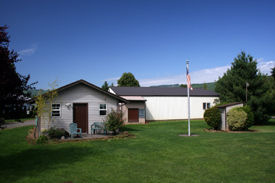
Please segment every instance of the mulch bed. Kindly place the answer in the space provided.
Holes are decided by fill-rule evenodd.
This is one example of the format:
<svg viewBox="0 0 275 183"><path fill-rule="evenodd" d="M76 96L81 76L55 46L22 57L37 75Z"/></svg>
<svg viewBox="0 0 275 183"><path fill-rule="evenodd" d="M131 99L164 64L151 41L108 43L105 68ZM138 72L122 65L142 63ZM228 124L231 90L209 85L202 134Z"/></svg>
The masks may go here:
<svg viewBox="0 0 275 183"><path fill-rule="evenodd" d="M230 131L218 130L208 129L204 128L205 131L210 132L214 132L229 133L246 133L255 132L259 132L259 130L255 130L241 131Z"/></svg>
<svg viewBox="0 0 275 183"><path fill-rule="evenodd" d="M49 142L51 144L56 144L70 142L76 142L74 143L89 141L105 140L118 139L132 138L136 138L136 136L132 134L130 134L126 131L122 132L118 133L120 134L107 136L96 138L74 138L72 139L70 138L62 140L63 139L49 139L48 143ZM35 130L35 128L31 129L30 129L26 138L29 144L35 145L37 143L35 143L37 139L36 138L35 139L33 134Z"/></svg>

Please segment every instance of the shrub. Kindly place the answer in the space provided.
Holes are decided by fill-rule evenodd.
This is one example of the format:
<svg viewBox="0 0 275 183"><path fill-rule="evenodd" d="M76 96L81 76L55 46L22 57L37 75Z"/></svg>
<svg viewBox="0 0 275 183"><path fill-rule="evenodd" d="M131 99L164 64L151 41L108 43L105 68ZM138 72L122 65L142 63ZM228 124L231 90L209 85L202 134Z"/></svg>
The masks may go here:
<svg viewBox="0 0 275 183"><path fill-rule="evenodd" d="M48 135L51 139L54 138L62 138L60 137L65 135L65 131L54 127L51 127L50 129L43 132L44 133Z"/></svg>
<svg viewBox="0 0 275 183"><path fill-rule="evenodd" d="M102 121L104 121L104 125L108 131L113 131L114 134L116 134L116 129L120 128L124 123L123 114L123 113L118 110L111 109L111 112L108 112L104 120Z"/></svg>
<svg viewBox="0 0 275 183"><path fill-rule="evenodd" d="M220 110L218 108L212 107L213 108L209 108L205 110L204 114L204 118L208 125L212 127L213 129L217 129L218 126L221 122L221 117Z"/></svg>
<svg viewBox="0 0 275 183"><path fill-rule="evenodd" d="M254 122L254 118L253 114L248 106L244 106L246 107L237 107L230 109L228 113L227 114L227 120L229 128L234 131L243 130L248 130L248 128L252 126Z"/></svg>
<svg viewBox="0 0 275 183"><path fill-rule="evenodd" d="M37 144L43 144L48 142L48 138L44 135L41 135L36 141Z"/></svg>
<svg viewBox="0 0 275 183"><path fill-rule="evenodd" d="M253 112L252 112L250 107L248 106L244 106L246 107L242 107L242 111L243 109L247 114L247 118L245 126L245 130L248 130L249 127L253 126L254 122L254 117Z"/></svg>

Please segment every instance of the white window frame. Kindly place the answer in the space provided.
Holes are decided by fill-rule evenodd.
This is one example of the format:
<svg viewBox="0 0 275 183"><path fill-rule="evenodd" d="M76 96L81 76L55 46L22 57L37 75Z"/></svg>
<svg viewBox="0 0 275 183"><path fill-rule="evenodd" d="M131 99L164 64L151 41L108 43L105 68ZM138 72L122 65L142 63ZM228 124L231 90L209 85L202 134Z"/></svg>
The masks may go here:
<svg viewBox="0 0 275 183"><path fill-rule="evenodd" d="M61 117L61 104L59 103L52 103L51 110L51 116L54 117ZM59 111L59 115L58 116L54 115L53 114L54 110L56 113L56 111ZM56 108L54 109L53 106L54 105L59 105L59 107L57 110Z"/></svg>
<svg viewBox="0 0 275 183"><path fill-rule="evenodd" d="M209 102L204 102L203 105L203 110L207 110L205 109L211 108L211 103Z"/></svg>
<svg viewBox="0 0 275 183"><path fill-rule="evenodd" d="M107 114L107 103L100 103L99 106L99 116L106 116ZM105 109L101 109L100 106L102 105L106 105L106 108ZM101 112L102 111L106 111L105 115L101 115L100 111Z"/></svg>

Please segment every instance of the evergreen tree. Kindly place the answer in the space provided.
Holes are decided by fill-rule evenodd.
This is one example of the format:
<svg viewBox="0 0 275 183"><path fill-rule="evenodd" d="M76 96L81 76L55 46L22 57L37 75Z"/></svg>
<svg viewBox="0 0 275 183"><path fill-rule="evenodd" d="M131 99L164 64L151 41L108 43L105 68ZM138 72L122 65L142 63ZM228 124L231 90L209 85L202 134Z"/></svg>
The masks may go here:
<svg viewBox="0 0 275 183"><path fill-rule="evenodd" d="M275 65L274 68L271 68L271 74L274 79L275 79Z"/></svg>
<svg viewBox="0 0 275 183"><path fill-rule="evenodd" d="M181 84L178 86L185 88L187 88L187 85L185 84Z"/></svg>
<svg viewBox="0 0 275 183"><path fill-rule="evenodd" d="M106 91L108 91L109 87L108 83L107 82L106 80L102 86L102 89Z"/></svg>
<svg viewBox="0 0 275 183"><path fill-rule="evenodd" d="M119 80L117 82L119 87L125 86L130 87L140 87L139 82L140 81L136 80L133 74L129 72L130 73L123 73L123 74Z"/></svg>
<svg viewBox="0 0 275 183"><path fill-rule="evenodd" d="M251 108L254 114L254 119L255 123L262 123L266 122L269 118L268 116L272 114L275 108L274 102L275 100L274 83L274 79L268 77L260 72L257 68L257 61L253 60L252 56L248 55L247 56L245 52L241 52L234 60L230 69L229 68L225 74L215 83L216 85L215 91L220 94L220 102L246 102L246 83L250 83L247 91L248 99L248 104Z"/></svg>

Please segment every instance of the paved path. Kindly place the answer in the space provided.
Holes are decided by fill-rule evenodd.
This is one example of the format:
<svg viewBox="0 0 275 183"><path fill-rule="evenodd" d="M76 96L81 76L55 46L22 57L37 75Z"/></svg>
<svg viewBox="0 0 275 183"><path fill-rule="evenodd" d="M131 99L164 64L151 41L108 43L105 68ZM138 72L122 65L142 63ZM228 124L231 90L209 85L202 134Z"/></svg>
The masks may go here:
<svg viewBox="0 0 275 183"><path fill-rule="evenodd" d="M22 123L22 122L7 123L3 124L3 126L7 126L8 129L19 127L27 126L31 125L35 125L35 120L29 120Z"/></svg>

